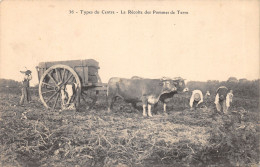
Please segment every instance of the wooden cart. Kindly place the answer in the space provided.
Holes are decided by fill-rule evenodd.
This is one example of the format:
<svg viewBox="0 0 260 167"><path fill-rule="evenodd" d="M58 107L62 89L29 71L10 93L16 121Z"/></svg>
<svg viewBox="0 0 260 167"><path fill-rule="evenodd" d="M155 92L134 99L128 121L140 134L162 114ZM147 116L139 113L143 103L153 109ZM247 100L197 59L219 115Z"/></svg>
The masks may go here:
<svg viewBox="0 0 260 167"><path fill-rule="evenodd" d="M77 109L80 105L80 99L87 101L84 97L88 94L88 91L95 91L96 95L98 94L99 90L106 90L106 85L102 83L98 73L99 68L99 63L92 59L87 59L85 60L77 60L63 61L45 62L41 62L36 68L38 73L39 87L39 95L41 100L43 104L46 108L58 109L62 109L67 108L72 106ZM92 103L90 108L94 105L97 99L97 95L92 98ZM70 99L67 97L70 91L67 90L73 90L73 94Z"/></svg>

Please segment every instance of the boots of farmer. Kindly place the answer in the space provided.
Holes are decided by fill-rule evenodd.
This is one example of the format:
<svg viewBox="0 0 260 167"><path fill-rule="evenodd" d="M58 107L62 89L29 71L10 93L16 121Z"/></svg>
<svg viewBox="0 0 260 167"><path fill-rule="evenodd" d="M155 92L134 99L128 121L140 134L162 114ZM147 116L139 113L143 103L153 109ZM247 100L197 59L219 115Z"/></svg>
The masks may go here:
<svg viewBox="0 0 260 167"><path fill-rule="evenodd" d="M22 95L20 100L19 105L23 105L24 103L24 97L25 99L24 95L25 93L24 92L24 88L22 88Z"/></svg>
<svg viewBox="0 0 260 167"><path fill-rule="evenodd" d="M28 94L27 89L28 88L24 87L22 89L22 94L19 104L22 105L26 102L27 104L28 102Z"/></svg>
<svg viewBox="0 0 260 167"><path fill-rule="evenodd" d="M30 104L31 100L31 95L29 89L29 87L26 88L27 90L26 89L27 93L27 99Z"/></svg>

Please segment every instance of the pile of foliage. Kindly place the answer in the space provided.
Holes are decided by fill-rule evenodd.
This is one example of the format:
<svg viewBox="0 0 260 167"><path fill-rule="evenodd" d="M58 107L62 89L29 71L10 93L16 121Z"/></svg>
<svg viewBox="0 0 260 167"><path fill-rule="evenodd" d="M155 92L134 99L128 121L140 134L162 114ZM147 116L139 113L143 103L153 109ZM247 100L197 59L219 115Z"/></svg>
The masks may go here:
<svg viewBox="0 0 260 167"><path fill-rule="evenodd" d="M10 111L2 114L0 136L1 148L0 146L1 155L0 159L3 166L7 165L20 166L95 166L139 166L153 164L167 165L172 164L182 164L189 161L188 157L197 149L207 144L207 139L208 135L202 136L207 130L203 127L194 129L186 125L179 125L169 121L174 117L156 117L152 119L145 119L141 118L137 115L132 116L132 113L119 113L107 114L90 112L90 114L82 113L71 113L71 111L66 111L67 113L50 112L48 111L42 112L31 110L25 112L21 110L20 112L14 112Z"/></svg>
<svg viewBox="0 0 260 167"><path fill-rule="evenodd" d="M217 121L213 121L211 125L210 134L209 145L205 147L199 152L194 156L200 160L200 164L207 165L217 164L221 166L250 166L258 164L259 166L259 127L257 127L257 121L259 121L257 117L257 113L251 114L243 109L234 111L214 118Z"/></svg>

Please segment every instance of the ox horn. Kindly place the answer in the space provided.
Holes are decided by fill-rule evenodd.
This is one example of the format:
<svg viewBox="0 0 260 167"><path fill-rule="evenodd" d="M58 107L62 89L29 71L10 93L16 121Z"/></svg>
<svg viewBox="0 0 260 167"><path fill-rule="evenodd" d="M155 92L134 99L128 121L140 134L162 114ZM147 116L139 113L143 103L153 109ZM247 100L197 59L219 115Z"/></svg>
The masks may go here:
<svg viewBox="0 0 260 167"><path fill-rule="evenodd" d="M180 77L176 77L171 80L186 80Z"/></svg>
<svg viewBox="0 0 260 167"><path fill-rule="evenodd" d="M171 78L167 77L163 77L159 80L164 81L171 80Z"/></svg>

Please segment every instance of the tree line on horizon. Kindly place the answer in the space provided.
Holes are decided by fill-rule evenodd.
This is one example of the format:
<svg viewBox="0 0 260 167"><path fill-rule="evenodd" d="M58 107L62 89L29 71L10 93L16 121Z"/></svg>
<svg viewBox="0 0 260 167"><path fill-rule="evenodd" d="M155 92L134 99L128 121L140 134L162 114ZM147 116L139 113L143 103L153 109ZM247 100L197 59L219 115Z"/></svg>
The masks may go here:
<svg viewBox="0 0 260 167"><path fill-rule="evenodd" d="M209 80L205 82L199 81L191 81L187 83L187 86L191 91L197 89L201 90L204 94L208 91L212 94L216 94L216 90L221 86L226 86L229 90L233 90L233 92L234 96L244 98L242 97L255 98L259 98L260 84L260 79L255 80L239 79L239 80L234 77L230 77L227 81Z"/></svg>
<svg viewBox="0 0 260 167"><path fill-rule="evenodd" d="M206 91L210 91L211 94L215 94L218 87L222 86L226 86L228 89L232 89L233 91L234 96L238 96L242 98L244 97L253 98L259 98L260 84L260 79L255 80L239 79L239 80L234 77L230 77L227 81L209 80L205 82L206 81L190 81L187 83L187 87L192 91L196 89L197 89L201 90L205 95ZM21 82L16 81L11 79L0 79L0 87L8 87L12 88L13 87L20 87L22 86ZM35 87L36 88L38 87L38 83Z"/></svg>

